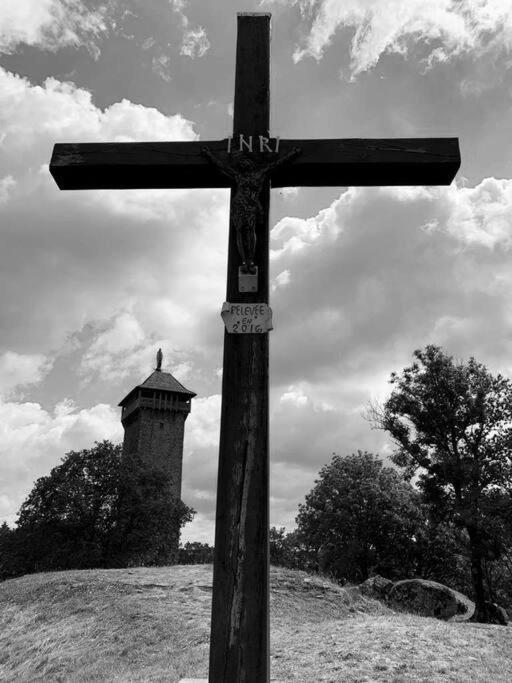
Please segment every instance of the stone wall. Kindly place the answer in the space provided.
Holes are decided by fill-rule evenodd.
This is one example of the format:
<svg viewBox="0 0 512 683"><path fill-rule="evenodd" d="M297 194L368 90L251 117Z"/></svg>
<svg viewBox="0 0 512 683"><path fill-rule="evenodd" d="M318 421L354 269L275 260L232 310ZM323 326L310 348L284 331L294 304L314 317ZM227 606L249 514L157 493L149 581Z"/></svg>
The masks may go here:
<svg viewBox="0 0 512 683"><path fill-rule="evenodd" d="M141 458L149 463L162 467L168 474L174 496L181 498L182 464L183 456L184 424L188 413L141 408L133 412L125 423L125 432L123 448L123 456L129 459L130 455L139 454Z"/></svg>

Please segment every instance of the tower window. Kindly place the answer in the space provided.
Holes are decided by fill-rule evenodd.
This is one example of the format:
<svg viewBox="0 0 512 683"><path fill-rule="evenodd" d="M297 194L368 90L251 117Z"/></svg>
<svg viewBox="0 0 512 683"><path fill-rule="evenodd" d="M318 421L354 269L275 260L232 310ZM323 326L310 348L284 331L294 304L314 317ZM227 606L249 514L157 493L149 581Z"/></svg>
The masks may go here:
<svg viewBox="0 0 512 683"><path fill-rule="evenodd" d="M160 422L159 425L160 423L160 428L164 428L164 422Z"/></svg>

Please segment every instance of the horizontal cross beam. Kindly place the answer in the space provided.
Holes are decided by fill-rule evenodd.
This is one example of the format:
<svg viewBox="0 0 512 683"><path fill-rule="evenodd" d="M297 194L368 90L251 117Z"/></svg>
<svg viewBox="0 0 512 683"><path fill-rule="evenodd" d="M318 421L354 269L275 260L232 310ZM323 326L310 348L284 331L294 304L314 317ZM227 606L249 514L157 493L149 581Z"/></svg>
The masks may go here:
<svg viewBox="0 0 512 683"><path fill-rule="evenodd" d="M279 157L299 146L303 151L293 162L277 169L271 177L272 187L303 186L450 185L460 165L458 138L355 139L280 140ZM201 149L206 146L221 159L229 163L228 143L227 139L219 141L55 144L49 169L59 188L64 190L83 189L213 188L230 187L230 181L202 155ZM265 151L261 153L254 151L251 157L263 156L267 162L278 158L278 153Z"/></svg>

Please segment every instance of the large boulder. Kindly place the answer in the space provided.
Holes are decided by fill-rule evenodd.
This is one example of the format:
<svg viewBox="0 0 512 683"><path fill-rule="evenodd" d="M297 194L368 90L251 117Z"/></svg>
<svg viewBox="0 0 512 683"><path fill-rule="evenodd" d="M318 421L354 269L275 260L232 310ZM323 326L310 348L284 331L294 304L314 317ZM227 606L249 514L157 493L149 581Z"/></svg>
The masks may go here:
<svg viewBox="0 0 512 683"><path fill-rule="evenodd" d="M389 593L394 585L392 581L377 574L369 578L359 585L359 588L362 594L381 600L387 600Z"/></svg>
<svg viewBox="0 0 512 683"><path fill-rule="evenodd" d="M442 584L433 581L420 579L411 579L395 582L388 594L388 600L390 604L406 611L415 613L424 616L429 616L452 621L468 621L472 616L475 609L475 603L462 594Z"/></svg>

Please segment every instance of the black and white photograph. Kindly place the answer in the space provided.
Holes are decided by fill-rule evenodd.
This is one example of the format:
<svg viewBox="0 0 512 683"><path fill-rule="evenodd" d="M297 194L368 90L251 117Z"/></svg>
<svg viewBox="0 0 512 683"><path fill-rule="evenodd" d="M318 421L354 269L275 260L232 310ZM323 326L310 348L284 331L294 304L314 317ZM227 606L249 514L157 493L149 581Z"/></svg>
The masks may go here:
<svg viewBox="0 0 512 683"><path fill-rule="evenodd" d="M0 682L333 683L510 682L512 673L512 4L504 0L0 0Z"/></svg>

